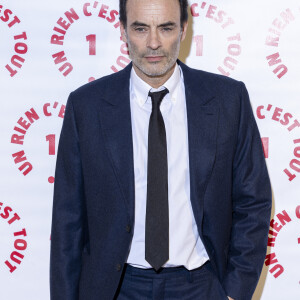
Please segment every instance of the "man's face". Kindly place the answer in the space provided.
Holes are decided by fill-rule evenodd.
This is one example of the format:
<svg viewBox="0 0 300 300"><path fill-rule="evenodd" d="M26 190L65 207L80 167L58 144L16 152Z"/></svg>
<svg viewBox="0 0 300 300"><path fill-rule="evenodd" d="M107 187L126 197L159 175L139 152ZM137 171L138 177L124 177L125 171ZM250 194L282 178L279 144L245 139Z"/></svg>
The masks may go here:
<svg viewBox="0 0 300 300"><path fill-rule="evenodd" d="M160 78L169 77L172 73L179 53L180 43L186 36L187 22L181 29L180 20L180 5L178 0L128 0L127 5L127 25L125 29L121 24L121 33L124 42L127 42L131 59L138 75L147 82L156 77Z"/></svg>

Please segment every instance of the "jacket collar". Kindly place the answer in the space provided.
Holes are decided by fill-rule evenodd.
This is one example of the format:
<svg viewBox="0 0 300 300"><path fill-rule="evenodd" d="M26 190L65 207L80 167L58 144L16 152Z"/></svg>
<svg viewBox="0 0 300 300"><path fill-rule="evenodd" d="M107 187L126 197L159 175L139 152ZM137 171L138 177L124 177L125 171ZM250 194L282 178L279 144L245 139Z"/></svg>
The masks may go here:
<svg viewBox="0 0 300 300"><path fill-rule="evenodd" d="M180 66L183 72L184 82L185 86L186 94L190 94L191 93L200 97L197 97L198 104L203 105L207 104L214 96L214 91L204 78L205 76L205 72L193 69L189 67L178 59L177 62ZM123 104L124 100L124 96L129 97L129 92L130 76L132 65L131 61L124 69L113 75L116 75L111 77L110 85L106 89L103 94L103 90L99 91L103 99L113 105Z"/></svg>

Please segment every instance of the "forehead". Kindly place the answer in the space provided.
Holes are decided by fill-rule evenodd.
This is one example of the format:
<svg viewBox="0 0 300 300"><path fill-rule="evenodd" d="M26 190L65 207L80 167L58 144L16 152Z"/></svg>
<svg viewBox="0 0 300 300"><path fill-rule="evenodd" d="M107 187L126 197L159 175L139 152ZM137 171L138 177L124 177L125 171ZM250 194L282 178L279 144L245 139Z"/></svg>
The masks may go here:
<svg viewBox="0 0 300 300"><path fill-rule="evenodd" d="M126 8L127 16L127 21L128 25L136 21L142 22L148 24L153 24L162 23L170 21L176 22L180 23L180 5L178 0L128 0Z"/></svg>

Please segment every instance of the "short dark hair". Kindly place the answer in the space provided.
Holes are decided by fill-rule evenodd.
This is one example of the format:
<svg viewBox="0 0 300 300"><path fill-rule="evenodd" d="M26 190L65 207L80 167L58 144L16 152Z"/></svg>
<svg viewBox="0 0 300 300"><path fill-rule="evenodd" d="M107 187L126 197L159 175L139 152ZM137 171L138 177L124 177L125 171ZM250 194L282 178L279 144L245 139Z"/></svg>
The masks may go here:
<svg viewBox="0 0 300 300"><path fill-rule="evenodd" d="M188 19L188 0L178 0L180 5L180 19L181 27L183 27L183 25ZM119 0L119 15L120 21L126 28L127 22L126 6L128 0Z"/></svg>

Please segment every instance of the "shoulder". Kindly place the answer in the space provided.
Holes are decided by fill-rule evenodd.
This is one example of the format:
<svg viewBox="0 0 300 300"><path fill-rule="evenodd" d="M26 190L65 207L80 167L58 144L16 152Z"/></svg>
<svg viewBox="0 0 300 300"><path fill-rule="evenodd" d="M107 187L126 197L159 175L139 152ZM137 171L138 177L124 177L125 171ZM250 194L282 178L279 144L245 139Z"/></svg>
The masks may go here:
<svg viewBox="0 0 300 300"><path fill-rule="evenodd" d="M184 82L186 93L190 95L196 99L193 101L199 101L203 105L207 104L210 100L214 99L213 103L218 103L224 112L231 110L237 112L240 110L240 106L245 102L249 102L249 98L248 93L245 86L243 82L221 75L208 72L191 68L180 62L179 63L183 73Z"/></svg>
<svg viewBox="0 0 300 300"><path fill-rule="evenodd" d="M129 85L129 81L131 68L131 63L126 68L118 72L102 77L91 82L83 85L78 88L71 93L69 97L73 103L94 101L100 98L105 98L110 95L111 91L119 90L126 85Z"/></svg>
<svg viewBox="0 0 300 300"><path fill-rule="evenodd" d="M195 84L200 85L200 84L207 89L213 89L216 93L220 92L225 93L231 93L242 92L240 91L246 87L243 82L234 79L226 76L205 71L192 68L188 66L181 62L179 64L183 71L185 82L190 82Z"/></svg>

